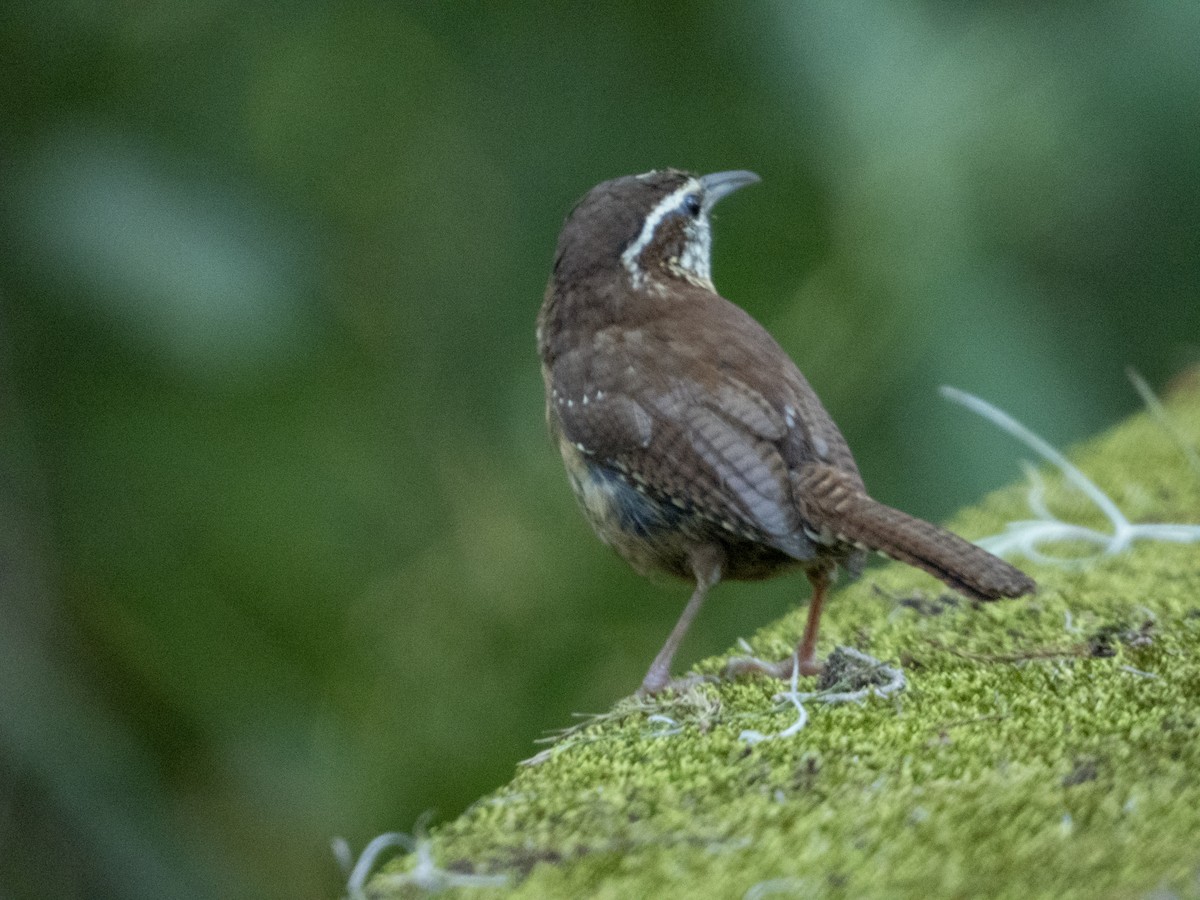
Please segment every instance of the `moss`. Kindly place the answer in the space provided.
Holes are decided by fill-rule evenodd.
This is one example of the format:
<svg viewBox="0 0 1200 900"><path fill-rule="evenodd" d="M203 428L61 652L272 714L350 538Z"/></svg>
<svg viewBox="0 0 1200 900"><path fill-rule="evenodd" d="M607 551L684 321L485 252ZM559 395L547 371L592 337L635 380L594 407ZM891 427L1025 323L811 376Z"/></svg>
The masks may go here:
<svg viewBox="0 0 1200 900"><path fill-rule="evenodd" d="M952 596L919 572L897 565L874 571L834 595L825 617L822 648L846 644L904 669L909 687L895 696L839 705L808 704L809 724L795 736L748 746L738 735L746 728L777 732L795 721L795 710L772 700L779 685L759 680L703 686L653 703L624 700L605 716L570 732L507 785L431 835L433 855L447 869L512 874L512 888L471 890L470 896L561 897L742 897L757 883L763 896L1134 896L1157 889L1200 898L1200 545L1141 542L1129 552L1072 569L1026 566L1041 584L1036 597L981 605ZM1073 459L1135 521L1200 522L1200 478L1160 423L1141 415L1074 452ZM1006 521L1028 517L1024 485L1015 485L961 514L951 525L971 537L997 532ZM762 655L784 655L803 627L803 609L755 634L750 643ZM1048 503L1064 516L1102 529L1103 520L1050 472ZM1193 392L1168 404L1173 423L1186 440L1200 444L1200 393ZM384 879L375 880L371 896L390 896ZM711 658L698 667L716 673L723 661ZM412 863L401 858L389 868L394 874Z"/></svg>

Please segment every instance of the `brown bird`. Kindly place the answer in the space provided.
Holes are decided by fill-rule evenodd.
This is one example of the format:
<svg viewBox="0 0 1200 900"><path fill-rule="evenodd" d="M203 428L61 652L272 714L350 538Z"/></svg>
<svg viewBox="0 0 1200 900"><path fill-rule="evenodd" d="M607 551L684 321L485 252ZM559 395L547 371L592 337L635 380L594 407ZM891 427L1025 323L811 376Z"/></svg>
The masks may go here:
<svg viewBox="0 0 1200 900"><path fill-rule="evenodd" d="M597 535L641 574L663 572L694 581L695 588L682 615L643 680L641 692L654 693L672 685L670 663L709 590L722 579L757 580L800 568L806 573L813 591L805 630L794 655L774 665L743 659L730 664L727 675L756 669L780 677L821 672L815 646L824 596L838 565L857 571L871 549L924 570L968 597L987 601L1034 592L1035 581L1001 559L939 527L879 503L868 495L847 443L799 369L760 324L716 292L711 277L711 209L721 198L760 179L754 173L733 170L700 177L674 169L609 180L590 190L565 221L537 327L550 430L561 451L573 490Z"/></svg>

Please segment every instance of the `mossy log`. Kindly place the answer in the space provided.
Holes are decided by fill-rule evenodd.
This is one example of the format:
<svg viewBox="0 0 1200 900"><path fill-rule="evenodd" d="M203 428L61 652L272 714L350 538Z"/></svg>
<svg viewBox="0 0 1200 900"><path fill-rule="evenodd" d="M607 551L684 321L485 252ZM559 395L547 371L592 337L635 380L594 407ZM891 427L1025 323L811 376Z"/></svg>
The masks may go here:
<svg viewBox="0 0 1200 900"><path fill-rule="evenodd" d="M1124 552L1068 567L1015 560L1039 580L1037 596L982 605L956 598L927 576L898 564L871 571L832 595L823 624L822 648L845 644L903 670L908 686L900 692L837 705L806 701L807 725L788 736L751 743L742 732L778 733L797 721L797 707L776 700L781 685L761 679L713 684L651 703L624 700L606 715L568 732L499 790L431 833L423 851L446 873L505 873L508 888L453 888L464 896L540 898L851 897L1200 897L1200 543L1140 541ZM1200 445L1200 388L1194 378L1167 400L1170 427L1143 413L1069 455L1133 522L1200 523L1200 475L1179 444ZM1027 484L996 492L949 524L976 539L1029 516ZM1046 502L1059 517L1103 530L1107 524L1094 507L1054 471L1046 473ZM804 625L800 608L749 640L759 656L784 655ZM415 854L392 860L364 891L370 897L410 896ZM720 672L723 658L700 663L701 672Z"/></svg>

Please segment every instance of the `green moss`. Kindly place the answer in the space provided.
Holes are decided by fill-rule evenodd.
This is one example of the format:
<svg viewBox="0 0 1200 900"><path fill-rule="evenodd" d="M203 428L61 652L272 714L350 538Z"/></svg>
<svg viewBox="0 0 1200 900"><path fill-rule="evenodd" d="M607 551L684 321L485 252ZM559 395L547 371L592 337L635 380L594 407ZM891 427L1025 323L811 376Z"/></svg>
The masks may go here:
<svg viewBox="0 0 1200 900"><path fill-rule="evenodd" d="M897 565L869 573L833 596L824 621L822 649L847 644L903 668L909 687L893 697L839 705L807 704L809 723L794 737L749 746L738 737L745 727L774 733L794 722L795 710L772 701L779 685L760 680L702 686L683 697L648 703L624 700L611 713L572 732L504 787L431 835L433 855L443 867L467 872L511 872L513 888L469 890L470 896L560 897L742 897L755 884L773 879L774 896L1134 896L1158 889L1200 898L1200 545L1142 542L1129 552L1072 569L1028 566L1041 588L1034 598L980 605L954 597L919 572ZM1162 426L1141 415L1072 455L1133 521L1200 522L1200 479ZM952 526L972 537L997 532L1005 521L1030 517L1018 484L960 515ZM801 609L753 636L754 651L767 656L787 653L804 625ZM1062 516L1103 529L1103 520L1050 472L1048 501ZM1193 393L1168 405L1172 420L1187 440L1200 444L1200 397ZM672 717L683 730L664 735L655 712ZM375 881L371 896L399 896L396 889ZM712 658L698 667L715 673L723 661ZM403 858L389 868L393 874L412 864Z"/></svg>

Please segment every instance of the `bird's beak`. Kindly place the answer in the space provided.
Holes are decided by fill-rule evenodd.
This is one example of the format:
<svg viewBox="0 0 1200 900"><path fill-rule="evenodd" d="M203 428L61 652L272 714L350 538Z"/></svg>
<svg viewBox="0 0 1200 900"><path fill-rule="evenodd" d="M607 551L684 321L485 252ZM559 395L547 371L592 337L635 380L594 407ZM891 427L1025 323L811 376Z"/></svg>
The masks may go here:
<svg viewBox="0 0 1200 900"><path fill-rule="evenodd" d="M744 170L733 170L706 175L699 178L704 191L704 203L706 210L710 210L717 202L738 189L760 181L760 177L755 173Z"/></svg>

